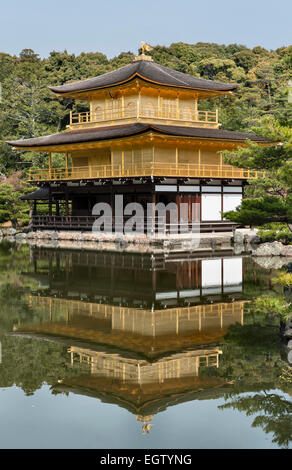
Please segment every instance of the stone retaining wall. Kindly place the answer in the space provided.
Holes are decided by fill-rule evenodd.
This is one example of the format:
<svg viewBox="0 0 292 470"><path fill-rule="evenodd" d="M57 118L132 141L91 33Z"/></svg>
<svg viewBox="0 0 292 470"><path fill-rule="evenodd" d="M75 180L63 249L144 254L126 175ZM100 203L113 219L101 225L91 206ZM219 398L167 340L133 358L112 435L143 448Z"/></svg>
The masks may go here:
<svg viewBox="0 0 292 470"><path fill-rule="evenodd" d="M32 246L52 248L84 249L93 250L110 250L137 251L142 252L167 251L196 252L231 251L236 254L252 250L251 244L258 243L258 239L254 232L250 232L246 234L236 231L233 237L233 232L202 234L187 234L158 236L158 235L151 237L143 235L99 234L101 233L65 231L35 231L21 232L11 228L0 230L0 238L8 241L20 243L27 243Z"/></svg>

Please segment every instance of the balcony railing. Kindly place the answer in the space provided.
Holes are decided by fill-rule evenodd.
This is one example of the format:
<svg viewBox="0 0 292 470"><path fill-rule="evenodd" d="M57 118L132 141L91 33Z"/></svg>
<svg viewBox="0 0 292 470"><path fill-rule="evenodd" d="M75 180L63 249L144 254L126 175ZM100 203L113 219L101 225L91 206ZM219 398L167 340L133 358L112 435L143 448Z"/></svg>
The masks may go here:
<svg viewBox="0 0 292 470"><path fill-rule="evenodd" d="M139 106L135 105L132 107L123 107L106 109L102 109L98 112L90 113L91 112L74 113L70 112L70 125L76 125L86 123L96 123L106 121L113 121L122 119L133 118L163 119L167 120L197 122L218 124L218 110L214 111L207 111L187 109L178 109L175 107L163 107L159 108L154 106Z"/></svg>
<svg viewBox="0 0 292 470"><path fill-rule="evenodd" d="M228 165L210 165L188 164L173 164L156 162L152 163L136 164L124 166L120 165L102 165L86 167L61 168L43 169L30 169L28 177L29 181L45 181L95 179L130 177L130 178L147 176L180 177L205 178L221 178L244 179L256 179L260 176L264 176L263 172L238 168Z"/></svg>

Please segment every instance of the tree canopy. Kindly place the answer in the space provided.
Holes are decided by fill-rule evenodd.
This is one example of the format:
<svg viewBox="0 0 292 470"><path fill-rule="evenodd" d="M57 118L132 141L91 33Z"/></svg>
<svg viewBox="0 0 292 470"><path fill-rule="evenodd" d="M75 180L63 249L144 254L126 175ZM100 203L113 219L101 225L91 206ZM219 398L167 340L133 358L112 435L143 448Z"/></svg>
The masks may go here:
<svg viewBox="0 0 292 470"><path fill-rule="evenodd" d="M279 141L281 145L270 147L260 147L250 142L248 149L241 149L233 155L225 156L232 164L243 167L265 170L265 177L251 183L246 193L254 201L245 203L240 211L229 213L226 217L244 224L251 224L275 221L291 222L290 195L290 188L292 184L292 161L291 157L292 137L292 106L288 99L289 88L292 66L292 46L271 50L267 50L259 46L251 49L243 45L237 44L224 45L200 42L193 44L178 42L167 47L158 45L151 50L151 56L158 63L189 74L207 79L229 82L237 82L240 86L232 95L200 102L201 109L219 109L219 118L223 128L238 131L255 131L261 134ZM0 79L2 86L2 99L0 103L0 174L7 176L16 171L22 170L23 175L29 167L45 167L48 163L41 152L13 151L4 140L35 137L64 130L69 121L69 111L78 112L87 110L87 103L55 96L47 87L97 76L128 64L134 59L133 52L123 52L110 60L100 51L77 54L70 54L66 51L52 51L48 57L41 59L33 49L25 49L17 56L12 56L4 52L0 53ZM59 156L53 156L53 161L59 159ZM270 210L275 214L271 217Z"/></svg>

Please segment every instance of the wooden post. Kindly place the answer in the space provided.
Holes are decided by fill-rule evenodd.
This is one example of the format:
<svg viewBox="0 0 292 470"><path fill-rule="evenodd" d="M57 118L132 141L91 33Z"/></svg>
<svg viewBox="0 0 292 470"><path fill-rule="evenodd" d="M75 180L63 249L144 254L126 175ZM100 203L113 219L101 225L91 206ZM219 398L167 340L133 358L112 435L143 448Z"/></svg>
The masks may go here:
<svg viewBox="0 0 292 470"><path fill-rule="evenodd" d="M65 192L65 214L67 218L69 216L69 208L68 193L68 188L66 185ZM67 219L65 220L68 221Z"/></svg>
<svg viewBox="0 0 292 470"><path fill-rule="evenodd" d="M52 197L51 192L51 188L49 185L49 216L52 216Z"/></svg>
<svg viewBox="0 0 292 470"><path fill-rule="evenodd" d="M49 179L51 179L52 169L52 154L50 151L49 156Z"/></svg>
<svg viewBox="0 0 292 470"><path fill-rule="evenodd" d="M179 93L177 93L176 104L176 110L177 118L178 120L180 116L179 115Z"/></svg>
<svg viewBox="0 0 292 470"><path fill-rule="evenodd" d="M201 151L202 150L198 149L198 175L196 176L204 176L202 175L201 174Z"/></svg>
<svg viewBox="0 0 292 470"><path fill-rule="evenodd" d="M67 180L68 177L68 152L66 152L65 155L65 169L66 167L65 176Z"/></svg>
<svg viewBox="0 0 292 470"><path fill-rule="evenodd" d="M195 120L198 121L198 101L196 95L195 98L194 104L195 112Z"/></svg>

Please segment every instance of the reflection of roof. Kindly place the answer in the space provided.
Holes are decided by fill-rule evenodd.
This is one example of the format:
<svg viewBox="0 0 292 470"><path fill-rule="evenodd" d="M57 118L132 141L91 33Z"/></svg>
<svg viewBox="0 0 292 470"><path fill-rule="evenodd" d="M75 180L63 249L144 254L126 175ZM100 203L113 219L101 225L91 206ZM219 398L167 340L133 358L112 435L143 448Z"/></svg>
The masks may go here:
<svg viewBox="0 0 292 470"><path fill-rule="evenodd" d="M52 387L55 392L69 392L101 399L103 402L116 404L135 414L141 422L148 422L152 415L172 405L194 399L217 398L229 390L227 381L219 377L198 375L199 368L218 366L217 357L221 354L221 350L216 347L187 350L173 354L162 356L154 360L150 360L136 353L130 353L117 349L74 341L61 337L32 335L42 340L47 340L70 346L68 351L71 355L71 365L76 371L73 377L66 377ZM19 333L10 333L14 335L19 335Z"/></svg>
<svg viewBox="0 0 292 470"><path fill-rule="evenodd" d="M168 86L194 90L227 91L236 89L239 85L235 83L226 83L208 80L192 76L158 64L153 61L143 60L137 60L125 66L113 71L101 75L96 77L80 81L59 86L48 87L54 92L60 94L81 92L89 90L95 90L125 83L136 78L140 78L147 82Z"/></svg>
<svg viewBox="0 0 292 470"><path fill-rule="evenodd" d="M168 353L200 345L207 345L217 343L227 334L227 328L217 329L211 329L203 331L180 332L178 336L176 333L154 337L135 334L131 334L127 331L103 329L103 330L81 328L77 325L64 324L65 322L54 322L49 323L22 325L15 327L15 333L23 335L26 334L50 338L54 340L60 338L74 340L80 342L94 343L98 345L103 345L107 347L114 347L122 351L134 352L137 354L142 354L149 359Z"/></svg>
<svg viewBox="0 0 292 470"><path fill-rule="evenodd" d="M45 136L28 139L9 141L7 143L16 147L26 148L41 147L48 147L54 145L64 145L88 142L110 140L125 137L129 137L148 132L152 132L171 136L195 138L202 140L234 141L243 142L248 139L253 141L262 142L268 142L264 137L260 137L254 134L241 132L209 128L190 127L159 125L153 125L145 123L135 123L124 125L81 129L73 130Z"/></svg>
<svg viewBox="0 0 292 470"><path fill-rule="evenodd" d="M111 378L82 375L82 376L65 379L52 387L55 392L72 393L88 396L100 399L102 402L116 404L126 409L133 414L138 415L142 417L156 414L171 406L194 400L215 399L230 391L230 386L222 379L214 377L189 377L177 379L168 379L162 383L156 385L151 384L141 387L135 384L127 383Z"/></svg>

